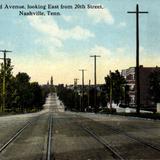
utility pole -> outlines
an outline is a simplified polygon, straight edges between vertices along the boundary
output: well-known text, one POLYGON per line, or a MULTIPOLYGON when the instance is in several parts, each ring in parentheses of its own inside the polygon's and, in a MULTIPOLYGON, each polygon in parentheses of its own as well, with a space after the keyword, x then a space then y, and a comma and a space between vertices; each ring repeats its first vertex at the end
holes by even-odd
POLYGON ((4 67, 3 80, 2 93, 3 98, 2 103, 2 110, 1 108, 2 112, 5 111, 5 107, 6 97, 6 77, 5 79, 6 75, 6 60, 8 60, 8 58, 6 58, 6 54, 7 52, 11 52, 13 51, 4 50, 0 50, 0 53, 1 51, 4 55, 4 58, 0 58, 4 60, 4 67))
POLYGON ((80 79, 76 78, 74 80, 74 89, 75 101, 75 107, 79 108, 78 107, 77 102, 77 88, 78 80, 80 79))
POLYGON ((88 93, 88 108, 90 105, 90 90, 91 80, 89 80, 88 93))
POLYGON ((138 115, 140 112, 140 85, 139 70, 139 14, 146 14, 149 12, 145 11, 139 11, 139 7, 137 3, 136 7, 136 11, 129 11, 126 13, 136 14, 136 107, 137 105, 136 111, 138 115))
POLYGON ((78 70, 82 72, 82 90, 81 88, 82 93, 81 104, 81 109, 79 110, 84 111, 84 72, 87 70, 83 69, 80 69, 78 70))
POLYGON ((113 88, 112 75, 110 70, 110 109, 112 109, 112 100, 113 88))
POLYGON ((97 57, 102 57, 98 55, 92 55, 89 57, 93 57, 94 59, 94 108, 96 113, 97 111, 97 80, 96 75, 97 77, 96 72, 96 63, 97 57))

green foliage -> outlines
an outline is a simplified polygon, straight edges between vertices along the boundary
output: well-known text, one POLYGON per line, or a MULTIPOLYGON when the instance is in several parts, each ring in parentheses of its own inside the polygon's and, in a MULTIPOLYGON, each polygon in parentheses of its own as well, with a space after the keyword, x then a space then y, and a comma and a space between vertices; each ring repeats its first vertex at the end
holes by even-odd
MULTIPOLYGON (((80 87, 78 90, 77 88, 71 89, 67 87, 64 87, 64 85, 59 85, 57 88, 57 94, 59 98, 63 103, 65 105, 66 109, 77 111, 83 111, 81 112, 88 111, 93 111, 95 110, 94 105, 94 100, 95 94, 94 96, 95 91, 93 87, 92 87, 89 89, 88 87, 84 87, 84 95, 82 99, 82 93, 80 91, 80 87), (83 106, 82 104, 83 102, 83 106)), ((97 90, 97 112, 100 105, 104 107, 105 107, 107 103, 106 101, 106 97, 105 93, 97 90)))
POLYGON ((117 104, 121 102, 124 98, 125 94, 124 90, 125 91, 124 87, 126 83, 126 82, 123 76, 122 77, 120 73, 117 69, 115 72, 111 72, 110 75, 109 74, 106 78, 105 76, 106 87, 107 99, 109 102, 110 96, 112 96, 112 100, 117 104))
POLYGON ((60 100, 63 101, 64 105, 65 105, 66 109, 71 110, 79 110, 79 103, 77 102, 79 102, 78 98, 79 100, 79 96, 77 92, 73 92, 75 91, 66 87, 63 86, 65 85, 59 85, 57 88, 57 95, 58 95, 60 100))
MULTIPOLYGON (((30 78, 28 74, 26 73, 19 73, 14 77, 12 73, 13 67, 10 62, 11 61, 6 61, 5 82, 5 111, 22 112, 29 112, 33 110, 38 110, 42 108, 42 105, 44 101, 46 94, 43 94, 43 89, 37 82, 31 83, 30 82, 30 78)), ((1 64, 0 75, 0 91, 1 95, 0 96, 0 106, 2 106, 3 94, 4 68, 3 64, 1 64)))
POLYGON ((34 104, 34 107, 38 108, 42 108, 41 107, 43 103, 42 102, 43 97, 42 96, 42 89, 39 85, 38 82, 33 82, 30 84, 30 88, 32 95, 31 103, 34 104))
POLYGON ((30 82, 29 84, 30 77, 26 74, 28 73, 18 73, 15 78, 16 88, 16 98, 17 96, 16 101, 17 106, 22 112, 28 107, 26 106, 30 106, 32 94, 30 91, 30 82))
POLYGON ((42 100, 41 98, 41 103, 44 104, 47 96, 50 92, 50 88, 47 84, 47 86, 41 86, 41 94, 42 100))
MULTIPOLYGON (((80 93, 81 88, 79 86, 78 90, 78 92, 76 88, 72 88, 64 87, 64 85, 59 85, 57 88, 57 93, 61 101, 63 101, 64 104, 67 109, 72 110, 83 111, 87 110, 88 111, 92 111, 97 112, 101 110, 107 106, 107 102, 108 102, 110 98, 111 90, 109 89, 112 89, 112 98, 114 101, 114 102, 118 104, 119 103, 127 97, 127 95, 125 95, 125 86, 126 82, 123 76, 122 77, 117 69, 116 71, 111 73, 111 75, 108 75, 105 79, 106 84, 98 86, 96 89, 97 96, 96 103, 96 107, 95 104, 95 88, 93 87, 88 88, 88 86, 85 86, 84 88, 83 107, 82 109, 82 93, 80 93)), ((108 111, 111 112, 113 111, 108 111)))
POLYGON ((107 104, 106 93, 102 91, 102 93, 101 91, 99 98, 100 96, 99 100, 100 98, 100 104, 103 108, 107 106, 107 104))
POLYGON ((2 107, 3 91, 3 84, 4 86, 3 82, 4 74, 5 74, 5 86, 6 90, 5 93, 5 97, 7 97, 6 102, 6 108, 7 110, 11 109, 12 106, 14 102, 13 103, 14 99, 14 92, 15 94, 14 88, 15 84, 14 83, 14 78, 12 74, 13 66, 11 66, 11 63, 8 59, 6 62, 5 72, 4 71, 4 67, 3 63, 1 63, 0 76, 0 94, 1 92, 0 99, 0 104, 2 107))

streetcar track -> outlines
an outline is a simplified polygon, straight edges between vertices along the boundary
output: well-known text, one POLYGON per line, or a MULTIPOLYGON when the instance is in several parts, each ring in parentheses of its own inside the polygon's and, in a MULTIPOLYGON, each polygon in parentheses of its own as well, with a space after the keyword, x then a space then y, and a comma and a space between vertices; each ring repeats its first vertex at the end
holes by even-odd
MULTIPOLYGON (((122 134, 128 138, 137 142, 141 144, 151 148, 152 149, 160 152, 160 148, 150 143, 146 142, 143 140, 141 140, 141 139, 129 134, 124 131, 119 129, 106 124, 100 123, 102 124, 104 128, 108 129, 108 128, 112 130, 114 133, 118 133, 122 134)), ((92 122, 98 123, 97 122, 90 118, 86 118, 92 120, 92 122)), ((82 118, 81 115, 80 117, 82 118)))
MULTIPOLYGON (((22 135, 26 129, 39 119, 40 117, 45 115, 49 113, 47 112, 48 113, 44 113, 39 115, 35 117, 31 117, 33 118, 27 121, 15 131, 9 136, 8 135, 8 139, 0 146, 0 153, 1 155, 2 151, 4 151, 8 150, 9 146, 14 143, 14 142, 18 137, 22 137, 22 135)), ((53 119, 52 114, 50 114, 48 123, 48 129, 46 130, 47 132, 47 137, 46 148, 46 152, 44 159, 49 160, 55 160, 55 159, 52 152, 52 131, 53 119)))
MULTIPOLYGON (((76 122, 80 128, 81 128, 93 138, 106 148, 106 149, 112 153, 112 157, 115 159, 122 160, 126 160, 112 147, 110 147, 112 146, 105 141, 107 140, 105 140, 101 137, 96 134, 96 133, 92 131, 87 127, 86 127, 78 122, 76 120, 76 122)), ((70 118, 70 120, 73 120, 75 122, 74 118, 70 118)))
POLYGON ((142 144, 151 148, 160 152, 160 148, 149 143, 148 143, 143 140, 141 140, 141 139, 129 134, 124 131, 121 130, 117 128, 113 128, 113 127, 108 125, 106 126, 105 124, 105 128, 108 127, 109 128, 116 133, 120 133, 133 140, 140 143, 141 144, 142 144))
MULTIPOLYGON (((79 124, 79 126, 93 137, 99 142, 106 148, 112 152, 114 156, 113 157, 123 160, 126 158, 124 158, 119 154, 117 150, 113 148, 110 144, 106 142, 106 140, 102 138, 103 137, 97 135, 92 129, 91 131, 91 127, 87 128, 89 127, 82 125, 82 122, 78 123, 80 122, 75 122, 79 124)), ((119 133, 125 136, 130 139, 135 141, 142 145, 149 147, 152 149, 157 151, 160 152, 160 148, 144 141, 127 133, 126 132, 114 127, 113 129, 113 127, 109 125, 103 124, 104 127, 102 128, 110 129, 115 133, 119 133)), ((75 116, 79 118, 83 118, 85 117, 78 116, 80 117, 77 116, 77 115, 75 116)), ((89 118, 87 118, 85 119, 89 119, 96 123, 95 121, 89 118)))
POLYGON ((10 144, 23 132, 27 127, 31 125, 31 122, 29 121, 21 128, 8 140, 2 145, 0 149, 0 153, 10 145, 8 144, 10 144))
POLYGON ((35 121, 36 118, 36 121, 39 117, 43 115, 42 113, 41 115, 40 115, 37 117, 33 118, 33 119, 26 122, 23 126, 24 127, 22 127, 15 132, 8 140, 5 141, 7 142, 3 142, 5 143, 1 146, 0 147, 0 153, 6 149, 17 137, 21 135, 21 133, 35 121))
POLYGON ((51 151, 52 144, 51 146, 52 142, 52 133, 53 123, 53 119, 52 115, 50 115, 49 120, 48 134, 47 145, 47 149, 46 160, 54 160, 55 159, 53 154, 52 153, 52 149, 51 151))
POLYGON ((112 147, 107 143, 106 142, 103 138, 100 137, 88 128, 81 125, 79 126, 88 133, 101 144, 114 155, 112 155, 113 157, 113 158, 121 160, 124 160, 124 158, 112 147))

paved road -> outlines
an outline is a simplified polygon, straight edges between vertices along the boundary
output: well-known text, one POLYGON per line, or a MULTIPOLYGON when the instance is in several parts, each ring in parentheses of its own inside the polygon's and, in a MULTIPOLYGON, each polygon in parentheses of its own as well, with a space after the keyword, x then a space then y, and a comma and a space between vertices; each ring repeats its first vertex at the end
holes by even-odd
POLYGON ((160 159, 160 121, 153 121, 143 120, 118 116, 101 115, 89 113, 80 113, 64 112, 64 108, 60 104, 56 94, 52 94, 46 100, 45 109, 38 113, 31 114, 0 117, 0 148, 14 135, 23 127, 27 125, 21 133, 3 149, 0 152, 0 160, 47 160, 47 158, 59 160, 97 160, 120 159, 151 159, 156 160, 160 159), (49 135, 51 136, 49 140, 49 135))

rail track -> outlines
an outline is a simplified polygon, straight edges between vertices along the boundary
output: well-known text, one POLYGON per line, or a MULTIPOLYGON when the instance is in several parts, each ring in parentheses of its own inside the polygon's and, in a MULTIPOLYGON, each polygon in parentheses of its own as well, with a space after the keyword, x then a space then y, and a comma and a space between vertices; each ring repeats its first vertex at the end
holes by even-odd
POLYGON ((0 153, 4 150, 17 138, 27 127, 31 125, 32 121, 29 121, 15 133, 0 147, 0 153))
POLYGON ((114 132, 116 133, 120 133, 131 139, 144 145, 151 148, 152 149, 156 150, 160 152, 160 148, 156 146, 153 145, 153 144, 146 142, 141 139, 129 134, 122 130, 111 126, 109 125, 104 125, 105 128, 109 128, 110 129, 114 132))
MULTIPOLYGON (((0 145, 0 153, 1 155, 2 151, 5 151, 9 146, 10 145, 20 136, 22 136, 21 133, 22 135, 23 131, 27 129, 32 124, 42 116, 44 115, 44 114, 42 115, 37 116, 39 117, 34 118, 31 120, 26 122, 25 125, 24 125, 13 134, 1 147, 0 145)), ((52 132, 53 120, 52 115, 49 116, 48 125, 48 130, 47 135, 48 133, 47 138, 47 143, 46 147, 47 147, 46 151, 46 155, 44 159, 47 160, 54 160, 54 159, 51 148, 52 144, 52 132)))
POLYGON ((47 145, 47 149, 46 160, 55 160, 54 155, 52 153, 52 137, 53 123, 53 119, 52 115, 50 115, 49 120, 48 135, 47 145))
MULTIPOLYGON (((114 133, 120 133, 124 135, 128 138, 130 138, 130 139, 140 143, 146 146, 151 148, 152 149, 156 150, 160 152, 160 147, 154 145, 150 143, 146 142, 141 139, 129 134, 122 130, 112 126, 109 126, 111 125, 100 123, 103 124, 103 128, 107 129, 111 129, 114 133)), ((97 123, 95 121, 90 118, 85 118, 87 119, 92 120, 90 121, 97 123)), ((78 116, 76 117, 80 118, 84 118, 85 117, 78 116)))
MULTIPOLYGON (((116 159, 121 160, 125 160, 125 158, 124 158, 119 154, 117 150, 112 147, 111 146, 110 144, 105 141, 107 140, 105 140, 99 136, 94 132, 87 127, 86 127, 82 124, 76 121, 77 125, 81 128, 88 134, 97 141, 103 146, 104 146, 104 148, 108 150, 112 155, 113 158, 116 159)), ((73 118, 71 118, 69 119, 75 121, 75 119, 73 118)))
POLYGON ((124 158, 113 148, 102 138, 96 134, 88 128, 83 126, 79 126, 86 131, 88 133, 101 144, 108 150, 112 153, 113 158, 121 160, 124 160, 124 158))
MULTIPOLYGON (((84 126, 83 122, 77 122, 80 127, 88 133, 100 143, 107 149, 111 152, 112 152, 114 158, 117 159, 123 160, 127 158, 122 157, 118 151, 107 142, 108 141, 104 139, 95 132, 97 131, 93 131, 93 130, 89 125, 88 123, 87 125, 85 124, 84 126)), ((123 135, 128 138, 142 145, 150 148, 159 152, 160 152, 160 148, 159 147, 147 142, 146 142, 143 140, 139 138, 135 137, 134 136, 129 134, 122 130, 111 126, 106 124, 103 124, 103 128, 107 130, 108 129, 109 129, 114 133, 122 134, 123 135)), ((96 122, 89 118, 91 121, 96 123, 96 122)), ((79 116, 77 117, 80 118, 85 118, 83 117, 79 116)))
MULTIPOLYGON (((106 152, 110 153, 114 160, 115 159, 121 160, 125 160, 126 158, 123 154, 123 152, 120 152, 119 149, 118 149, 114 147, 105 139, 102 136, 101 137, 97 131, 98 127, 100 128, 98 125, 98 123, 89 118, 86 118, 79 116, 75 116, 75 117, 69 118, 68 119, 73 121, 78 126, 99 143, 103 146, 106 152), (95 126, 97 125, 96 129, 94 129, 94 124, 95 126), (90 120, 92 121, 92 123, 87 121, 90 120), (76 117, 80 120, 78 120, 77 122, 76 117), (93 124, 93 128, 92 126, 93 124)), ((48 122, 48 130, 46 129, 47 140, 46 143, 46 149, 43 155, 45 160, 55 160, 53 149, 53 115, 54 114, 50 113, 47 119, 48 119, 46 125, 48 122)), ((125 131, 107 124, 105 124, 101 123, 101 128, 103 128, 105 130, 110 130, 110 132, 115 133, 117 133, 123 135, 129 139, 133 140, 134 141, 138 143, 136 144, 141 144, 144 146, 150 147, 150 148, 159 152, 160 152, 160 148, 157 146, 153 146, 155 145, 146 142, 141 139, 127 133, 125 131)), ((13 143, 16 138, 22 134, 25 129, 26 129, 42 115, 39 116, 29 121, 22 127, 11 137, 0 147, 0 153, 6 149, 7 149, 8 146, 13 143)))

